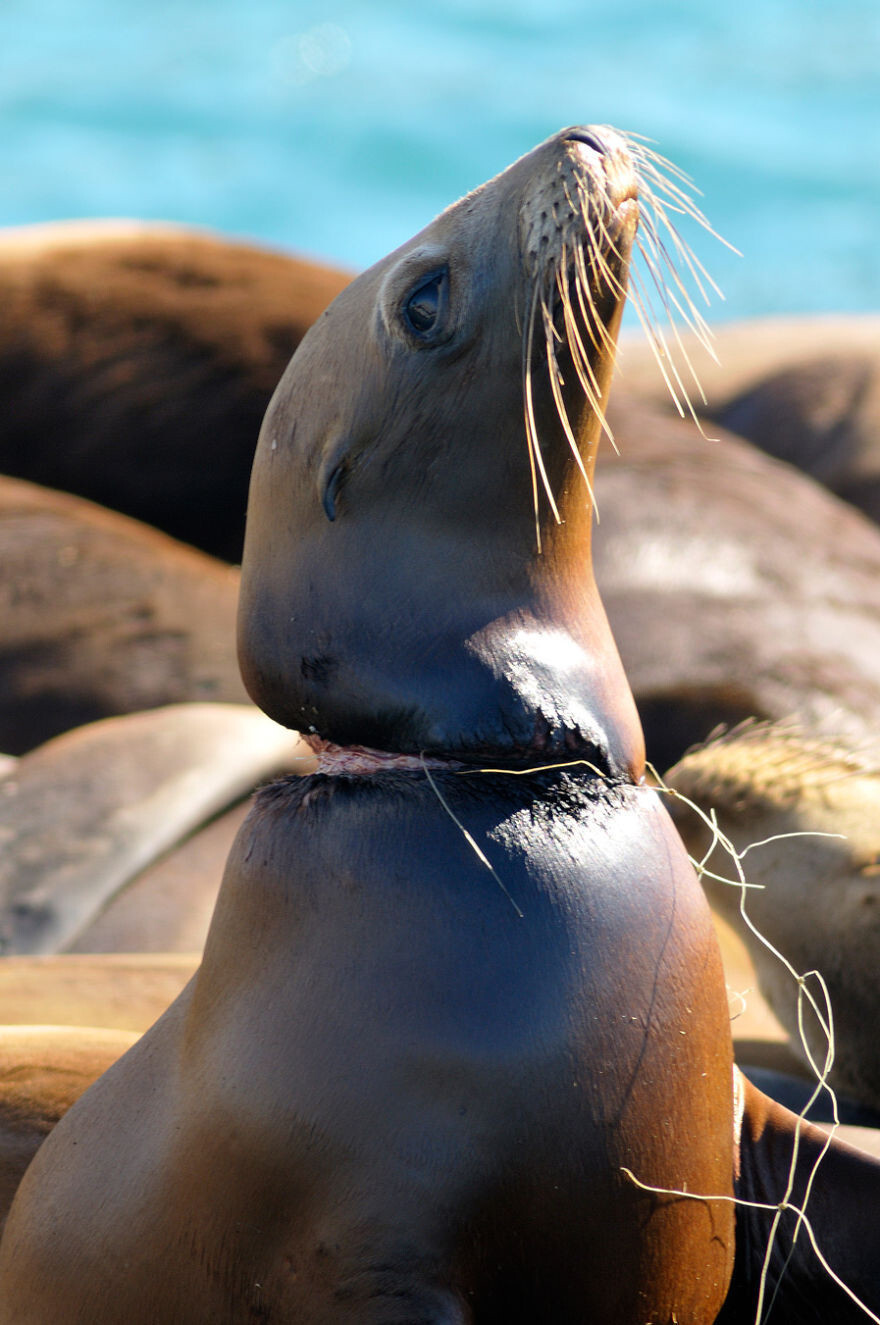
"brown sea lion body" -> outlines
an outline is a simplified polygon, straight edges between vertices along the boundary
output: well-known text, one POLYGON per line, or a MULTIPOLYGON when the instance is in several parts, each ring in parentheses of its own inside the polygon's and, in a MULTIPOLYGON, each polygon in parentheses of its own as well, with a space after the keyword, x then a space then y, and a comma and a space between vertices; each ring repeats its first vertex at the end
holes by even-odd
POLYGON ((716 1192, 729 1190, 732 1136, 724 1133, 729 1066, 725 1001, 714 1000, 714 1024, 707 1023, 703 982, 721 983, 708 917, 661 807, 646 810, 644 791, 568 787, 570 812, 561 816, 553 793, 544 808, 519 780, 437 774, 446 800, 486 848, 522 916, 475 855, 425 780, 404 774, 303 780, 264 792, 233 853, 196 984, 56 1128, 27 1178, 2 1251, 3 1320, 58 1319, 232 1321, 256 1315, 305 1322, 532 1320, 543 1312, 558 1320, 712 1319, 723 1297, 732 1249, 725 1206, 655 1206, 619 1172, 624 1164, 649 1181, 716 1192), (659 1126, 645 1128, 661 1081, 664 1102, 659 1126), (657 892, 656 855, 677 863, 657 892))
POLYGON ((77 498, 13 479, 0 478, 0 613, 3 625, 0 641, 0 748, 13 755, 31 749, 54 735, 97 719, 183 701, 245 701, 232 646, 238 587, 238 572, 141 524, 77 498))
POLYGON ((663 770, 720 723, 733 724, 750 717, 775 720, 794 716, 856 745, 874 736, 880 711, 880 536, 869 520, 804 476, 716 428, 708 441, 691 425, 627 398, 609 411, 621 455, 607 454, 597 476, 596 493, 600 519, 593 542, 596 577, 644 727, 649 758, 663 770))
POLYGON ((4 311, 0 337, 0 471, 72 492, 133 516, 229 561, 240 560, 247 483, 258 426, 276 381, 305 331, 350 278, 347 272, 179 226, 92 222, 53 224, 0 232, 0 298, 4 311))
MULTIPOLYGON (((873 315, 821 315, 800 317, 775 317, 723 324, 713 328, 714 363, 708 361, 694 337, 683 337, 688 353, 699 366, 699 377, 706 399, 696 403, 711 436, 715 424, 744 437, 764 451, 803 470, 877 521, 880 517, 880 317, 873 315)), ((667 410, 671 407, 669 395, 643 343, 626 337, 622 349, 622 386, 667 410)))

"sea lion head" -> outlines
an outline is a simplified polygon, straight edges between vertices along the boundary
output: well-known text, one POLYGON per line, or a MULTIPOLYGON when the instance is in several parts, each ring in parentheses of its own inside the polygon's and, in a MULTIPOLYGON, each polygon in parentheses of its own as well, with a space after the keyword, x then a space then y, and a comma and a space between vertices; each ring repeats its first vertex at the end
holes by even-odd
POLYGON ((591 481, 638 213, 638 181, 626 139, 608 128, 571 128, 559 133, 440 215, 430 226, 346 287, 306 336, 277 387, 262 427, 251 481, 239 622, 240 663, 251 697, 276 720, 340 745, 363 744, 391 751, 508 760, 587 758, 613 774, 639 778, 644 760, 640 728, 592 576, 590 559, 591 481))

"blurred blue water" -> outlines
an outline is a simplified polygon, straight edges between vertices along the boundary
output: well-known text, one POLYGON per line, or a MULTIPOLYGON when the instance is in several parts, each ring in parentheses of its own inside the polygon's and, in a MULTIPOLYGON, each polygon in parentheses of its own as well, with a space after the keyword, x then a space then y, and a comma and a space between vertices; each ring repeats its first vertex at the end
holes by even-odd
POLYGON ((5 0, 0 11, 0 224, 102 214, 172 219, 207 225, 362 267, 405 239, 444 206, 567 122, 609 122, 648 135, 699 183, 709 219, 744 255, 739 260, 711 241, 697 247, 728 296, 712 317, 780 311, 880 309, 880 0, 503 0, 435 0, 430 7, 394 0, 5 0))

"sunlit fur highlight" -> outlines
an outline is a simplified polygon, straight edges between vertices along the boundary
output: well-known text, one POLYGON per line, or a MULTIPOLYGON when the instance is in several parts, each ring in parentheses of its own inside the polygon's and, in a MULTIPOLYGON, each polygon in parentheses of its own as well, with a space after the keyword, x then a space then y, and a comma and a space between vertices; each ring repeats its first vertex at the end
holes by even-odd
POLYGON ((811 734, 795 721, 761 722, 749 719, 728 731, 712 734, 706 742, 692 749, 665 775, 670 786, 701 803, 740 810, 762 807, 780 809, 798 804, 807 792, 846 780, 880 777, 880 770, 874 749, 854 750, 838 743, 833 737, 811 734))

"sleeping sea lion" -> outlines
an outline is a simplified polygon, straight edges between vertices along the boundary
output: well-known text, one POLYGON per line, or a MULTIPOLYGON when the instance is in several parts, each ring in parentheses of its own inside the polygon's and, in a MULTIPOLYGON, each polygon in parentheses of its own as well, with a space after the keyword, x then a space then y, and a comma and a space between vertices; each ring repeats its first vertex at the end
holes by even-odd
POLYGON ((6 754, 20 754, 73 727, 113 715, 187 701, 246 701, 232 647, 239 577, 235 570, 148 527, 64 493, 52 492, 23 481, 0 477, 0 736, 0 747, 6 754))
POLYGON ((247 481, 260 420, 279 375, 308 327, 351 277, 335 268, 180 226, 122 222, 42 224, 0 232, 0 299, 4 312, 0 334, 0 471, 77 494, 133 516, 229 561, 240 560, 247 481))
MULTIPOLYGON (((798 316, 772 316, 722 323, 711 328, 712 358, 703 354, 701 339, 691 331, 682 330, 680 342, 689 362, 698 366, 699 385, 707 401, 695 393, 693 403, 697 412, 711 417, 728 402, 771 374, 784 373, 805 361, 827 355, 836 358, 875 356, 880 338, 880 314, 823 314, 798 316)), ((636 396, 669 412, 676 410, 665 380, 658 372, 655 355, 643 337, 633 332, 623 333, 618 354, 618 380, 628 396, 636 396)))
POLYGON ((771 455, 804 470, 847 501, 865 512, 875 523, 880 522, 880 335, 873 351, 839 353, 825 347, 784 369, 765 373, 713 410, 713 417, 726 428, 740 434, 771 455))
POLYGON ((649 758, 658 769, 667 768, 721 723, 731 726, 749 717, 775 721, 795 716, 809 729, 820 728, 855 746, 876 735, 880 713, 880 534, 866 518, 801 474, 716 428, 708 441, 690 424, 627 397, 609 412, 621 455, 607 454, 595 481, 599 520, 593 541, 596 577, 644 727, 649 758))
MULTIPOLYGON (((704 399, 695 402, 708 434, 713 437, 716 425, 746 438, 762 450, 801 469, 877 521, 880 517, 880 318, 876 315, 826 315, 771 317, 724 324, 713 328, 714 362, 700 361, 699 380, 704 399)), ((670 397, 643 342, 626 336, 621 349, 622 383, 633 397, 641 397, 667 412, 672 408, 670 397)), ((689 356, 701 348, 693 334, 682 337, 689 356)))
POLYGON ((89 1085, 136 1041, 136 1034, 120 1030, 46 1025, 0 1025, 0 1235, 15 1192, 28 1165, 45 1138, 60 1118, 89 1085))
POLYGON ((4 1026, 0 1023, 0 1236, 13 1197, 27 1167, 57 1121, 90 1084, 138 1039, 132 1032, 68 1026, 4 1026))
MULTIPOLYGON (((727 998, 707 906, 668 817, 643 778, 640 727, 590 572, 591 480, 633 236, 663 222, 654 157, 605 127, 563 130, 350 285, 307 335, 279 387, 261 433, 249 506, 238 648, 249 690, 271 716, 313 732, 319 772, 264 789, 235 841, 198 975, 156 1025, 67 1113, 35 1157, 16 1197, 0 1250, 0 1319, 6 1323, 295 1320, 303 1325, 472 1325, 530 1321, 712 1324, 723 1304, 733 1266, 735 1119, 727 998)), ((878 1299, 875 1259, 853 1232, 849 1267, 878 1299)), ((735 1284, 756 1287, 757 1269, 744 1254, 735 1284)), ((764 1176, 746 1149, 747 1182, 764 1176)), ((817 1275, 798 1245, 797 1273, 817 1275)), ((765 1128, 765 1149, 789 1124, 765 1128)), ((866 1183, 880 1168, 858 1159, 866 1183)))

